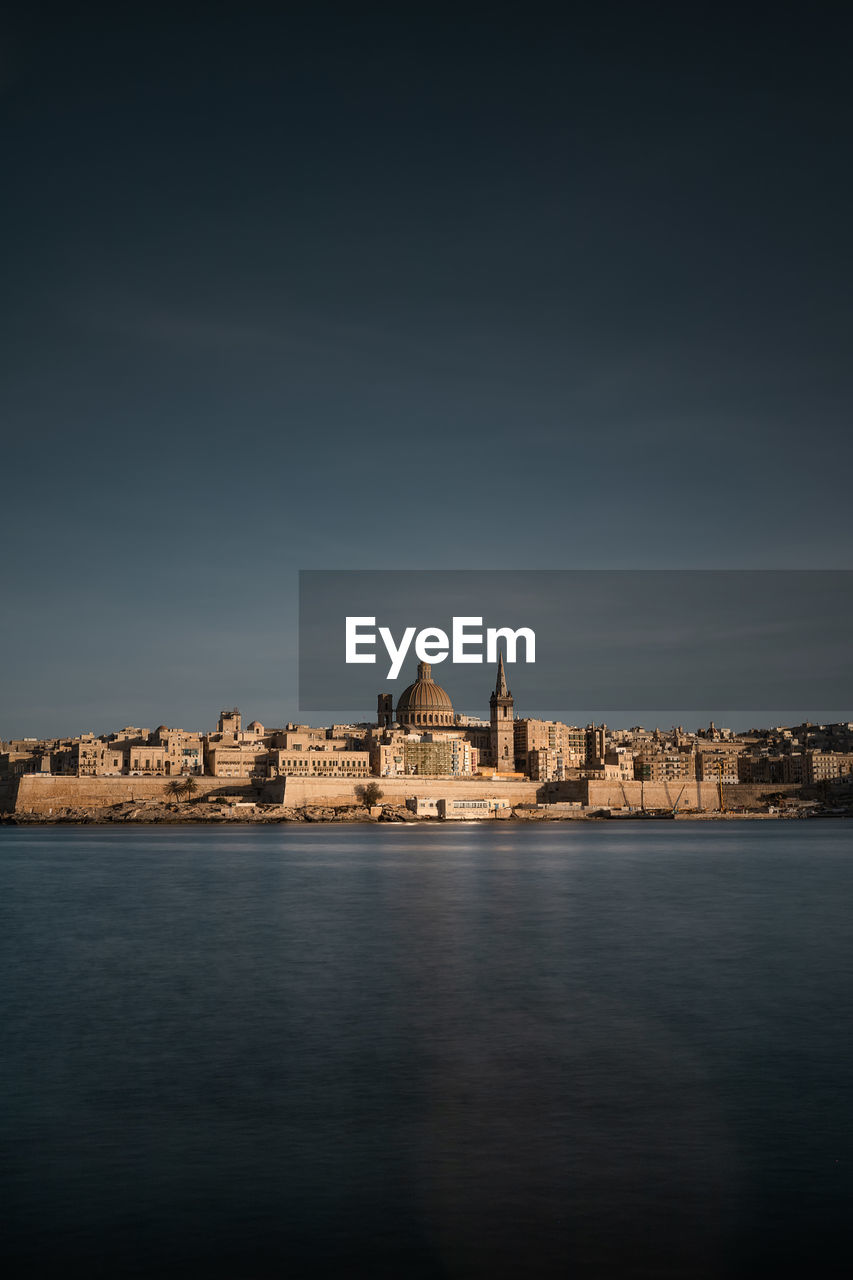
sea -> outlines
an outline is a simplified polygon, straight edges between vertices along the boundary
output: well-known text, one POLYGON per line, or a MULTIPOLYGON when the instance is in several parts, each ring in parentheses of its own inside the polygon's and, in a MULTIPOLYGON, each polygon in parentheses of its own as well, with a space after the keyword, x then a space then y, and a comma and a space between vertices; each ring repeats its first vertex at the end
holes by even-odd
POLYGON ((487 1277, 850 1277, 853 1269, 853 823, 815 821, 550 823, 0 828, 0 1264, 9 1276, 450 1278, 487 1277))

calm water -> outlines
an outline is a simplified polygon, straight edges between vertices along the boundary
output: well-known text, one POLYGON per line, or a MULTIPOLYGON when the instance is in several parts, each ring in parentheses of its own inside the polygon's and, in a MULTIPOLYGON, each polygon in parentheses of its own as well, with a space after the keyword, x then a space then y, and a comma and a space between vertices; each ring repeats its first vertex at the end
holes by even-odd
POLYGON ((853 1188, 853 824, 817 822, 454 827, 0 830, 0 925, 2 1033, 0 1207, 13 1274, 250 1277, 754 1276, 851 1274, 853 1188))

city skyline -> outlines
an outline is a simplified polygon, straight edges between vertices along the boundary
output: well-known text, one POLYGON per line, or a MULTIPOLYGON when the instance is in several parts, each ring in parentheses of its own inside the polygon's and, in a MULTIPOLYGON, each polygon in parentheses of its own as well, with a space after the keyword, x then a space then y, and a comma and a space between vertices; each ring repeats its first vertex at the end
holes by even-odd
POLYGON ((561 782, 573 779, 635 781, 776 782, 801 785, 853 778, 853 721, 753 727, 745 732, 712 722, 700 728, 621 727, 591 721, 583 727, 519 712, 500 652, 487 718, 460 712, 433 674, 432 663, 418 661, 415 680, 398 694, 378 693, 374 719, 317 725, 294 721, 275 729, 255 718, 245 726, 238 706, 220 711, 216 731, 189 730, 164 723, 153 729, 127 725, 105 733, 82 732, 69 737, 40 740, 30 736, 0 742, 0 780, 35 774, 50 777, 171 777, 193 775, 233 778, 255 784, 277 778, 347 778, 425 776, 469 779, 492 774, 541 782, 561 782))

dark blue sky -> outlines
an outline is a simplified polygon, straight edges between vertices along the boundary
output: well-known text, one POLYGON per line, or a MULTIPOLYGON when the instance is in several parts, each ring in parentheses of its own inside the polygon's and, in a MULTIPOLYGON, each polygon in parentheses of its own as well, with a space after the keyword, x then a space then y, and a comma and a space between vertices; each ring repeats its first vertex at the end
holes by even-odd
POLYGON ((4 565, 0 736, 167 722, 207 728, 224 703, 273 724, 295 715, 296 573, 299 568, 850 567, 851 557, 851 22, 844 5, 571 5, 557 18, 544 7, 313 5, 301 6, 23 8, 6 21, 0 76, 4 186, 2 378, 4 565))

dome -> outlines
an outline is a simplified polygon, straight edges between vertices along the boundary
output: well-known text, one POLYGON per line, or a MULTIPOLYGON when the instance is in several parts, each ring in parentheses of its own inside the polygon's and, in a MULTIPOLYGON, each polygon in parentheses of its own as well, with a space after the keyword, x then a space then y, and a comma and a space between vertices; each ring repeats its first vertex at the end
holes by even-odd
POLYGON ((452 704, 449 697, 443 688, 432 680, 430 664, 422 662, 418 666, 418 679, 403 691, 398 701, 396 713, 396 719, 400 725, 425 728, 453 726, 455 718, 452 704))

